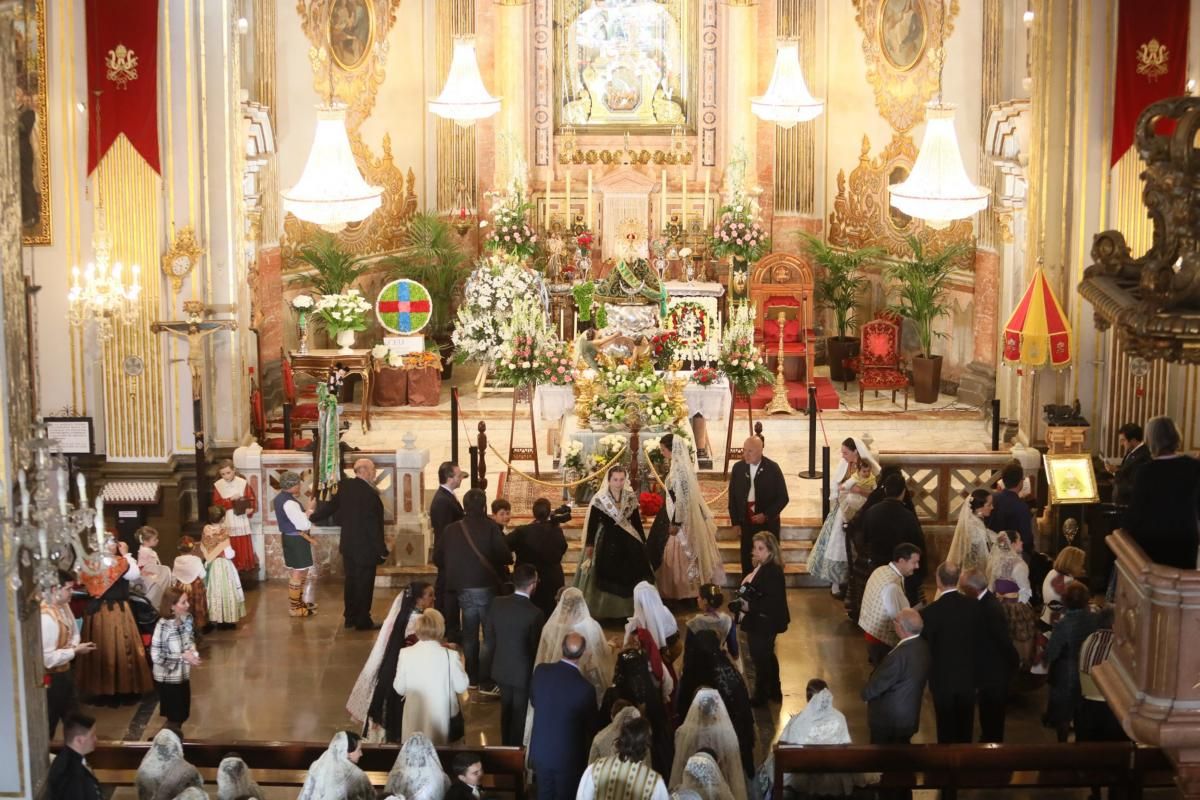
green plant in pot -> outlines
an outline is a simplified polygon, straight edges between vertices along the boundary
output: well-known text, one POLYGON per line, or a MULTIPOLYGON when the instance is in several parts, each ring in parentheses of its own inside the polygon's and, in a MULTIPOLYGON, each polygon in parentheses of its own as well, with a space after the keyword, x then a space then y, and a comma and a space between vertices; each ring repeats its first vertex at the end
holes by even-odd
POLYGON ((400 251, 381 262, 398 278, 408 278, 421 284, 429 291, 431 302, 431 316, 426 332, 437 345, 443 357, 444 377, 450 377, 452 362, 449 358, 453 348, 450 337, 454 316, 453 304, 456 292, 467 275, 462 266, 466 258, 458 246, 458 240, 448 222, 440 217, 430 213, 419 213, 413 217, 403 237, 400 251))
POLYGON ((912 321, 917 331, 921 352, 912 359, 914 397, 917 402, 932 403, 937 401, 939 391, 942 356, 931 353, 934 336, 945 337, 933 329, 937 320, 950 314, 952 308, 948 299, 951 277, 957 264, 969 251, 969 246, 961 243, 952 245, 935 254, 927 253, 924 246, 915 236, 909 236, 906 240, 912 252, 912 258, 889 266, 886 274, 898 301, 892 307, 902 316, 912 321))
POLYGON ((857 327, 855 309, 858 297, 867 285, 867 280, 858 272, 865 262, 883 257, 886 251, 878 246, 846 251, 835 249, 812 234, 800 232, 799 236, 805 244, 811 258, 821 269, 815 279, 815 300, 834 315, 836 335, 827 337, 827 348, 831 380, 844 382, 855 378, 855 372, 846 365, 849 360, 858 354, 859 339, 851 334, 857 327))
POLYGON ((321 232, 312 240, 297 250, 297 258, 315 272, 298 275, 294 280, 298 283, 312 287, 314 291, 322 295, 336 295, 355 283, 370 267, 365 257, 352 255, 341 247, 336 237, 326 232, 321 232))

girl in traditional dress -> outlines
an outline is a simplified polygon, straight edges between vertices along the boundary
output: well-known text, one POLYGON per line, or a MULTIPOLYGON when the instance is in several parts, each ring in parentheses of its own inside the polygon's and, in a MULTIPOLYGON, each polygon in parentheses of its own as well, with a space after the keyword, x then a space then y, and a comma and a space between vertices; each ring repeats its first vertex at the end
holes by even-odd
POLYGON ((346 706, 352 718, 363 724, 363 737, 370 742, 386 741, 394 743, 401 741, 404 700, 393 688, 397 664, 401 650, 417 642, 416 624, 425 610, 433 607, 435 594, 432 584, 421 581, 413 581, 395 599, 383 623, 370 654, 354 685, 346 706))
POLYGON ((153 689, 153 681, 147 660, 145 647, 129 604, 130 582, 139 579, 140 572, 125 543, 108 536, 101 551, 90 554, 85 560, 81 573, 81 582, 91 598, 85 609, 81 639, 96 643, 96 650, 80 660, 77 666, 78 688, 83 698, 100 698, 112 704, 136 699, 153 689))
POLYGON ((1022 558, 1023 542, 1017 531, 1003 531, 997 534, 994 548, 989 558, 987 572, 989 588, 999 601, 1008 621, 1010 635, 1020 657, 1022 669, 1028 670, 1035 666, 1039 672, 1044 672, 1044 664, 1039 664, 1037 626, 1038 618, 1030 604, 1032 594, 1029 578, 1029 568, 1022 558))
POLYGON ((669 433, 661 437, 659 446, 664 456, 670 458, 670 466, 666 479, 666 509, 669 531, 657 582, 659 593, 666 600, 691 600, 702 583, 724 583, 725 575, 717 542, 717 526, 701 492, 692 450, 686 438, 669 433))
POLYGON ((404 742, 388 775, 385 791, 390 795, 408 800, 442 800, 451 784, 450 780, 443 770, 440 759, 432 742, 423 733, 414 733, 404 742))
POLYGON ((328 748, 317 761, 312 763, 298 800, 376 800, 376 794, 367 776, 357 765, 362 753, 360 736, 343 731, 335 734, 328 748))
POLYGON ((235 556, 228 531, 222 523, 226 511, 217 505, 209 508, 209 524, 204 527, 201 548, 207 567, 205 584, 209 622, 223 629, 234 629, 238 621, 245 616, 245 605, 243 589, 237 570, 232 560, 235 556))
POLYGON ((964 502, 946 560, 957 565, 964 571, 969 569, 986 570, 991 543, 991 536, 984 522, 992 511, 992 494, 986 489, 975 489, 964 502))
POLYGON ((840 595, 849 575, 849 569, 845 527, 859 511, 874 488, 874 476, 880 469, 865 445, 858 439, 846 438, 841 445, 841 460, 831 482, 830 511, 808 558, 808 573, 817 579, 829 581, 832 595, 840 595), (869 470, 859 468, 864 463, 869 466, 869 470))
POLYGON ((161 601, 163 593, 173 582, 171 569, 162 564, 156 550, 159 540, 159 533, 153 528, 146 525, 137 530, 136 535, 140 543, 137 560, 144 592, 148 601, 157 609, 161 601))
POLYGON ((690 756, 703 749, 707 749, 712 752, 735 800, 747 800, 746 772, 743 766, 740 745, 725 705, 720 695, 715 689, 705 688, 697 692, 684 722, 677 731, 675 737, 675 754, 669 784, 677 787, 683 778, 684 768, 690 756))
POLYGON ((223 508, 225 528, 228 532, 234 552, 233 564, 239 572, 252 572, 258 570, 258 562, 254 549, 251 534, 250 519, 257 510, 257 499, 251 486, 243 476, 237 474, 232 461, 224 459, 218 467, 219 479, 214 482, 212 505, 223 508))
POLYGON ((172 569, 175 586, 188 593, 194 626, 203 633, 208 633, 212 628, 208 618, 207 595, 205 584, 206 572, 204 561, 195 553, 196 547, 195 540, 189 536, 182 536, 178 544, 179 555, 175 558, 172 569))
POLYGON ((678 682, 673 665, 679 643, 678 625, 674 615, 664 606, 655 586, 643 581, 634 588, 634 614, 627 620, 625 646, 638 646, 647 654, 655 681, 661 687, 664 701, 670 706, 678 682))
POLYGON ((736 660, 739 656, 736 625, 733 617, 720 611, 724 601, 724 594, 716 584, 706 583, 701 586, 698 595, 698 606, 701 611, 686 622, 685 651, 691 640, 699 633, 706 630, 714 632, 731 659, 736 660))
POLYGON ((653 582, 654 577, 646 547, 646 537, 641 520, 637 494, 626 487, 627 471, 620 465, 609 468, 605 488, 596 494, 589 506, 584 525, 586 533, 585 546, 582 551, 580 567, 576 574, 576 585, 583 593, 591 613, 598 619, 610 619, 630 616, 633 612, 633 590, 637 584, 644 581, 653 582))

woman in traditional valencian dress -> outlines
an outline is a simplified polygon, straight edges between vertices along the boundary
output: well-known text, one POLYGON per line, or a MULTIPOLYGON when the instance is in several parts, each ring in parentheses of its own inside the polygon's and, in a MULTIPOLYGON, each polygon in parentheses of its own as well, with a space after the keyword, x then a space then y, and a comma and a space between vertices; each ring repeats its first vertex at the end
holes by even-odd
POLYGON ((90 597, 83 620, 82 640, 96 643, 96 650, 80 660, 77 669, 79 693, 85 698, 104 698, 112 702, 133 699, 153 690, 153 682, 142 638, 128 601, 130 594, 130 582, 139 579, 140 573, 137 564, 129 554, 127 546, 110 536, 106 540, 101 552, 92 553, 85 559, 80 579, 90 597))
POLYGON ((988 561, 987 576, 990 590, 999 601, 1008 621, 1011 639, 1020 657, 1022 669, 1028 670, 1037 665, 1042 672, 1041 658, 1038 653, 1037 628, 1038 617, 1030 604, 1032 593, 1029 577, 1029 569, 1022 557, 1023 543, 1017 531, 1002 531, 996 535, 995 545, 988 561))
POLYGON ((243 589, 235 566, 232 560, 235 556, 228 532, 221 520, 225 517, 224 510, 217 506, 209 508, 209 523, 203 530, 201 549, 207 568, 205 584, 209 622, 221 628, 231 629, 246 615, 243 589))
POLYGON ((657 588, 663 600, 689 600, 696 597, 700 585, 705 583, 724 584, 725 575, 716 539, 717 527, 701 492, 691 450, 686 438, 669 433, 661 438, 659 446, 665 456, 670 457, 670 468, 665 480, 667 493, 665 504, 670 534, 665 547, 661 566, 658 572, 657 588))
POLYGON ((173 562, 172 571, 175 586, 188 593, 191 606, 191 614, 195 628, 207 634, 211 629, 208 611, 208 602, 205 581, 207 574, 204 562, 196 552, 197 547, 194 538, 185 535, 180 538, 178 545, 179 554, 173 562))
POLYGON ((626 487, 627 473, 624 467, 614 466, 608 471, 606 487, 595 495, 589 507, 585 522, 586 539, 583 557, 576 579, 576 586, 582 591, 593 616, 598 619, 626 618, 634 614, 633 591, 638 582, 654 582, 654 575, 646 548, 646 537, 641 520, 637 495, 626 487))
POLYGON ((257 511, 257 502, 253 489, 244 477, 237 474, 231 460, 223 460, 219 466, 219 479, 214 482, 212 505, 224 508, 224 523, 230 537, 230 542, 235 553, 233 563, 239 572, 249 572, 258 570, 258 563, 251 536, 250 518, 257 511))
POLYGON ((829 581, 832 595, 840 595, 849 575, 849 568, 845 526, 863 506, 867 497, 874 488, 874 476, 880 470, 877 463, 865 445, 859 439, 847 438, 841 445, 841 461, 835 472, 831 483, 830 510, 808 559, 808 573, 816 579, 829 581), (870 465, 870 471, 860 468, 864 463, 870 465))
POLYGON ((992 508, 991 492, 986 489, 976 489, 964 501, 950 547, 947 553, 946 560, 959 566, 961 570, 976 569, 986 573, 992 537, 985 524, 984 520, 990 515, 992 508))

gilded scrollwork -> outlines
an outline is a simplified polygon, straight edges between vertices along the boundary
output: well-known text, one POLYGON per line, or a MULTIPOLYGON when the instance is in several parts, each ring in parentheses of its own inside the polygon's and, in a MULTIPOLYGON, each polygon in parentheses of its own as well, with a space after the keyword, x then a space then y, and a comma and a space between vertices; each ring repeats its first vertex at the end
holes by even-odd
POLYGON ((945 7, 944 36, 948 39, 953 30, 953 21, 959 11, 958 0, 950 0, 944 7, 941 0, 854 0, 857 22, 863 32, 863 50, 867 68, 867 80, 873 87, 879 112, 898 133, 907 132, 924 120, 926 104, 938 90, 939 42, 943 30, 942 14, 945 7))

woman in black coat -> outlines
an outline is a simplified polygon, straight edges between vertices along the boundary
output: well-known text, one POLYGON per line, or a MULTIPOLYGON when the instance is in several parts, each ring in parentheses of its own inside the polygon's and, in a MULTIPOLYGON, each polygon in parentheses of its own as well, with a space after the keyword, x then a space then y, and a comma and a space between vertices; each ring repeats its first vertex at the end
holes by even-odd
POLYGON ((1067 585, 1063 600, 1066 611, 1052 629, 1046 654, 1050 687, 1047 712, 1047 719, 1056 729, 1058 741, 1064 742, 1068 740, 1071 723, 1082 700, 1079 666, 1080 651, 1084 640, 1099 627, 1099 617, 1089 610, 1089 593, 1084 583, 1077 582, 1067 585))
POLYGON ((749 655, 755 667, 755 688, 752 706, 763 706, 769 701, 782 702, 782 695, 779 674, 779 666, 775 651, 775 642, 777 635, 786 631, 790 622, 780 546, 774 535, 767 532, 759 532, 752 539, 752 560, 755 568, 745 576, 738 591, 740 606, 740 626, 747 634, 749 655))
POLYGON ((1177 453, 1182 438, 1170 417, 1160 416, 1148 421, 1145 428, 1146 442, 1153 459, 1141 467, 1136 474, 1132 500, 1121 523, 1153 562, 1181 569, 1197 569, 1197 549, 1200 542, 1200 461, 1177 453))
POLYGON ((649 662, 645 654, 639 649, 626 649, 618 655, 612 684, 606 691, 602 699, 600 710, 602 720, 611 723, 614 705, 621 699, 637 707, 640 713, 649 723, 652 729, 651 758, 653 770, 669 776, 674 757, 674 742, 675 730, 668 710, 662 700, 662 695, 651 674, 649 662))
POLYGON ((538 583, 531 600, 544 614, 547 620, 555 610, 559 592, 564 586, 562 559, 568 548, 564 534, 558 523, 552 520, 552 509, 550 501, 545 498, 537 498, 532 507, 534 522, 517 528, 506 537, 508 546, 514 554, 516 564, 530 564, 537 569, 538 583))

